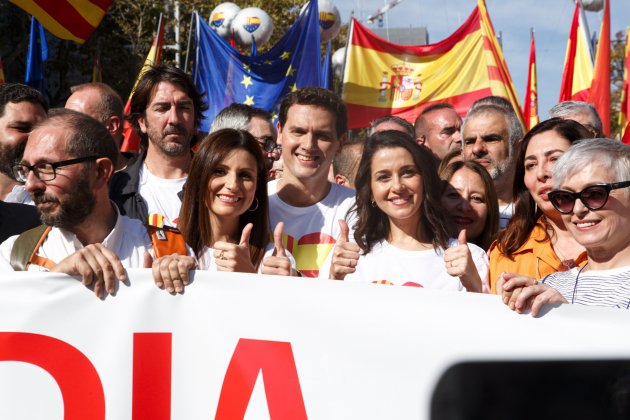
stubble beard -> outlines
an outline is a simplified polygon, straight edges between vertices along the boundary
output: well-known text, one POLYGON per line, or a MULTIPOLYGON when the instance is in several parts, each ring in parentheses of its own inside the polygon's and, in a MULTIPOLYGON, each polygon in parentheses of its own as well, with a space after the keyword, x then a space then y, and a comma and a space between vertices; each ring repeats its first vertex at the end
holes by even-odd
POLYGON ((62 201, 51 195, 36 191, 33 195, 33 200, 38 209, 42 223, 51 226, 64 229, 70 229, 84 221, 92 212, 94 208, 96 200, 91 190, 89 182, 86 177, 81 177, 77 182, 69 197, 62 201), (39 205, 47 202, 57 203, 56 212, 52 213, 41 209, 39 205))
POLYGON ((13 179, 14 178, 13 171, 13 165, 17 163, 22 159, 23 153, 25 149, 26 143, 24 142, 15 146, 5 145, 0 143, 0 171, 4 174, 13 179))

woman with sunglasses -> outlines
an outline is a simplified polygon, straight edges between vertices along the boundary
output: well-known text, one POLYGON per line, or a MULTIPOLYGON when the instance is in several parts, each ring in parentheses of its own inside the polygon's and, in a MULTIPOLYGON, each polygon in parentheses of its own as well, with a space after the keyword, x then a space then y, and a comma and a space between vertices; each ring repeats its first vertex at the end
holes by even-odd
POLYGON ((273 235, 275 242, 269 243, 270 236, 268 212, 267 179, 262 150, 254 137, 246 130, 222 129, 208 135, 201 143, 193 158, 188 179, 184 192, 178 226, 193 256, 170 255, 153 261, 154 278, 157 285, 171 292, 181 292, 188 281, 188 271, 194 267, 207 270, 289 275, 293 272, 294 262, 282 244, 282 223, 278 224, 273 235))
POLYGON ((575 144, 560 158, 554 170, 554 190, 549 193, 549 200, 561 214, 566 227, 579 243, 587 250, 587 264, 581 267, 574 267, 569 271, 550 274, 540 282, 536 279, 520 276, 509 279, 503 286, 504 301, 513 309, 519 312, 530 310, 535 317, 544 303, 568 303, 614 307, 629 309, 630 302, 630 147, 616 141, 605 139, 588 139, 575 144))
POLYGON ((513 194, 515 199, 514 214, 505 229, 499 233, 498 239, 489 249, 491 292, 495 292, 497 284, 503 282, 503 273, 515 273, 540 280, 549 274, 558 271, 565 271, 575 266, 584 265, 586 258, 583 247, 576 241, 566 228, 560 215, 549 202, 548 193, 552 188, 552 171, 556 162, 571 145, 578 140, 590 137, 590 133, 580 124, 574 121, 552 118, 537 125, 530 130, 519 144, 516 158, 513 194))

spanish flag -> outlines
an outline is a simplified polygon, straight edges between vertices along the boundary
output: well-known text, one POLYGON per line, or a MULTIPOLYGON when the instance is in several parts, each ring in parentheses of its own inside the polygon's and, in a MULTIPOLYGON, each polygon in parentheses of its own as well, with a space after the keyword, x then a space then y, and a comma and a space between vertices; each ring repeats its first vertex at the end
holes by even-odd
MULTIPOLYGON (((131 112, 131 101, 137 85, 143 75, 151 66, 160 64, 164 40, 164 26, 162 16, 162 14, 160 14, 156 36, 145 61, 135 82, 124 109, 124 115, 129 116, 131 112)), ((135 131, 131 122, 125 119, 123 130, 123 140, 121 146, 121 151, 126 152, 139 152, 139 139, 138 135, 135 131)))
POLYGON ((422 46, 402 46, 391 43, 376 36, 354 19, 352 23, 343 82, 344 86, 343 99, 347 105, 350 128, 366 128, 373 119, 391 114, 413 122, 424 107, 436 102, 446 102, 452 104, 460 115, 464 115, 475 100, 490 95, 502 96, 509 100, 522 121, 521 110, 509 73, 483 0, 479 0, 478 5, 463 25, 446 39, 435 44, 422 46))
POLYGON ((604 10, 599 37, 592 83, 590 89, 587 101, 595 106, 602 121, 603 130, 606 137, 610 135, 610 102, 611 97, 610 82, 610 0, 604 0, 604 10))
POLYGON ((585 101, 587 100, 593 76, 593 62, 588 37, 585 30, 585 25, 583 19, 583 14, 580 7, 580 2, 576 2, 575 9, 566 52, 564 69, 562 78, 559 102, 570 100, 585 101))
POLYGON ((62 39, 71 40, 80 43, 84 43, 101 22, 113 0, 9 0, 14 4, 32 15, 51 33, 57 37, 62 39))
POLYGON ((629 81, 630 63, 630 28, 627 28, 626 33, 626 43, 624 57, 624 77, 621 92, 620 110, 618 122, 621 129, 620 133, 622 140, 625 144, 630 144, 630 131, 628 127, 630 119, 630 85, 629 81))
POLYGON ((530 53, 527 84, 524 102, 524 108, 523 113, 527 131, 539 123, 538 106, 537 87, 536 61, 534 32, 532 28, 531 34, 530 53))

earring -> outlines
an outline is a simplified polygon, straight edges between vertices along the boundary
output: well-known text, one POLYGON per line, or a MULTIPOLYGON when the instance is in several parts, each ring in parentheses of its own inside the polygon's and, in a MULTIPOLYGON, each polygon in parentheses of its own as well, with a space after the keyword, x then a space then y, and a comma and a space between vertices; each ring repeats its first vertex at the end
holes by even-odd
POLYGON ((370 201, 370 202, 372 206, 372 207, 376 207, 376 203, 373 197, 372 197, 370 201))
POLYGON ((257 210, 259 206, 259 203, 257 197, 255 197, 255 204, 254 208, 249 207, 248 211, 252 212, 257 210))

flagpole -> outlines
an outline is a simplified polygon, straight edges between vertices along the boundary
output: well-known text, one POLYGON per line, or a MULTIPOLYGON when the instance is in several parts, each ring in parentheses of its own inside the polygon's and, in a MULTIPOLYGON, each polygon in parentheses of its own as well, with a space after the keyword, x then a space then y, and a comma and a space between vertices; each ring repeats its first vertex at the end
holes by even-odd
POLYGON ((190 22, 189 27, 188 39, 186 52, 186 56, 184 64, 184 72, 187 73, 188 69, 188 64, 190 60, 190 55, 189 57, 191 47, 192 31, 192 30, 194 23, 194 18, 197 10, 193 10, 191 14, 190 22))
POLYGON ((586 40, 588 41, 587 44, 588 44, 591 57, 591 60, 594 61, 595 55, 594 51, 593 50, 593 46, 591 40, 591 36, 586 17, 582 0, 577 0, 577 3, 579 3, 580 16, 584 24, 583 29, 585 33, 586 40))

